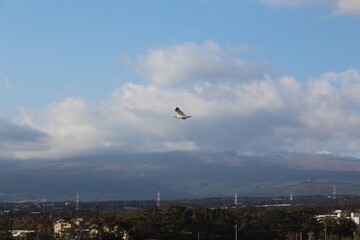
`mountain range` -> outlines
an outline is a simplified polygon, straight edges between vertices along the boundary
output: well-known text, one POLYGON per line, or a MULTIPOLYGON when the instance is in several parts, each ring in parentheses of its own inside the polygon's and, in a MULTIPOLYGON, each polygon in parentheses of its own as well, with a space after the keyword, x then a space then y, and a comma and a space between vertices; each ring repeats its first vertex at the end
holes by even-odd
POLYGON ((78 193, 81 201, 124 200, 155 200, 160 190, 162 199, 176 199, 227 196, 232 196, 236 193, 240 196, 261 196, 300 195, 331 195, 335 186, 338 194, 360 194, 360 159, 356 158, 331 154, 326 152, 313 154, 284 152, 259 155, 240 155, 231 152, 211 153, 187 152, 168 152, 166 153, 128 154, 112 156, 87 156, 53 160, 0 160, 0 201, 37 201, 41 200, 54 201, 72 201, 78 193))

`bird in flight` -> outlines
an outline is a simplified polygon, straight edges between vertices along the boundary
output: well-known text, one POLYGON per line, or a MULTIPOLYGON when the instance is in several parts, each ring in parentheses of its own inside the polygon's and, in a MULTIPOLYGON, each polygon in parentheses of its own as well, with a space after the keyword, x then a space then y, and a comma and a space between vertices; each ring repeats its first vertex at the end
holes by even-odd
POLYGON ((192 116, 188 116, 177 107, 176 107, 175 111, 177 112, 177 116, 176 114, 173 118, 182 119, 184 120, 191 117, 192 116))

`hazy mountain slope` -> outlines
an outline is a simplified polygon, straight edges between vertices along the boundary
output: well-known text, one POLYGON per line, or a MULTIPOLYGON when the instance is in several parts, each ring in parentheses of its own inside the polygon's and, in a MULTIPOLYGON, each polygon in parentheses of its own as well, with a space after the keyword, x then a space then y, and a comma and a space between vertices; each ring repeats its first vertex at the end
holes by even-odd
POLYGON ((236 193, 247 196, 262 195, 286 195, 292 192, 297 195, 310 194, 331 194, 332 186, 336 185, 339 193, 348 193, 355 194, 360 192, 360 161, 356 159, 326 154, 302 154, 280 153, 263 156, 240 156, 230 153, 219 153, 213 154, 173 152, 169 153, 123 155, 119 156, 97 156, 62 159, 54 161, 0 161, 0 200, 44 199, 55 200, 73 199, 78 192, 83 200, 128 199, 155 199, 157 191, 161 191, 161 195, 163 199, 194 197, 221 196, 230 196, 236 193), (314 167, 311 167, 311 162, 315 162, 314 167))

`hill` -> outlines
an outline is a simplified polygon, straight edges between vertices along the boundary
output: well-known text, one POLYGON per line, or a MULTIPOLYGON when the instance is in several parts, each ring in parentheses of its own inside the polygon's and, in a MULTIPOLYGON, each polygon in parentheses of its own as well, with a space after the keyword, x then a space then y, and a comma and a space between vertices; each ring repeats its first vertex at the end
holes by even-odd
POLYGON ((232 153, 203 153, 169 152, 167 153, 135 154, 112 156, 100 156, 78 157, 55 160, 38 160, 24 161, 4 160, 0 161, 0 201, 34 200, 45 199, 52 201, 67 200, 74 200, 76 193, 80 194, 81 200, 86 201, 140 199, 156 199, 157 191, 161 191, 161 199, 176 199, 200 197, 227 196, 232 196, 236 193, 242 196, 270 196, 287 195, 292 191, 294 195, 331 194, 335 185, 339 194, 360 194, 360 159, 329 154, 278 153, 254 156, 242 156, 232 153))

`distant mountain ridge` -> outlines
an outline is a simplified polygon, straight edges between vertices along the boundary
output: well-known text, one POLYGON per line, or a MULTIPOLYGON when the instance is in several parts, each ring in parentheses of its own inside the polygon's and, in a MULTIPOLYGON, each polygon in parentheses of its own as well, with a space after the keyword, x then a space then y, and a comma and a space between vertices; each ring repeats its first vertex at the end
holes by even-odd
POLYGON ((74 200, 76 193, 80 193, 82 201, 105 200, 142 199, 156 199, 157 191, 161 191, 162 199, 173 199, 220 196, 232 196, 236 193, 245 196, 268 196, 287 195, 291 192, 295 195, 330 194, 335 185, 339 194, 360 194, 360 159, 330 154, 314 154, 281 152, 263 155, 242 156, 232 153, 217 153, 169 152, 166 153, 132 154, 113 156, 99 156, 77 157, 55 160, 7 161, 0 161, 0 201, 35 200, 44 199, 53 201, 66 200, 74 200))

